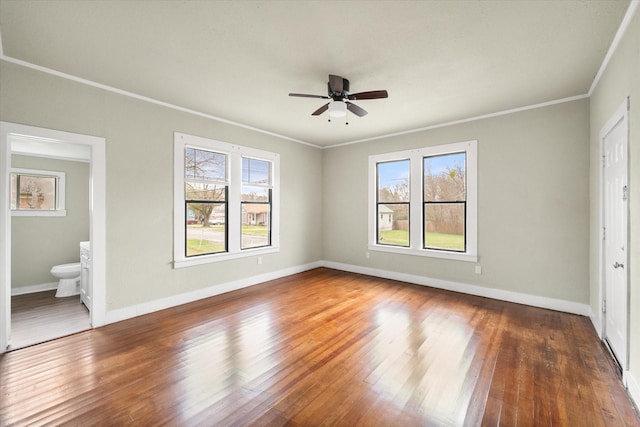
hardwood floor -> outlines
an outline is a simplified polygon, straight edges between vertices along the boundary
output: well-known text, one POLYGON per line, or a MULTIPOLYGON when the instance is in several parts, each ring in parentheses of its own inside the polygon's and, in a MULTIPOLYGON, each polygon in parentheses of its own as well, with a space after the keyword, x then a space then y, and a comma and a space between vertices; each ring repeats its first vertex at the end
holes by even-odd
POLYGON ((56 290, 52 290, 29 294, 13 296, 12 301, 10 349, 17 349, 86 330, 91 328, 89 313, 85 306, 80 301, 80 295, 59 298, 55 297, 56 290))
POLYGON ((15 351, 0 356, 0 425, 248 425, 314 425, 555 426, 640 426, 639 419, 614 366, 587 318, 327 269, 318 269, 15 351))

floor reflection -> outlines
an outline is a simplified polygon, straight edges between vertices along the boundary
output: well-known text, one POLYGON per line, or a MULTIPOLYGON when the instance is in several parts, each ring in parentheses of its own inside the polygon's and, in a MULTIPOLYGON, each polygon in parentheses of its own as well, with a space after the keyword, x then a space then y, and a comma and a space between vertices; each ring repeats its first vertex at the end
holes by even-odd
MULTIPOLYGON (((219 319, 198 327, 198 331, 190 330, 190 338, 183 342, 183 356, 180 364, 184 367, 180 380, 182 393, 180 397, 182 416, 189 417, 212 407, 235 392, 246 393, 258 386, 254 383, 280 361, 269 349, 273 344, 276 331, 273 325, 270 304, 262 304, 225 317, 223 321, 219 319)), ((268 382, 268 377, 261 379, 268 382)))
MULTIPOLYGON (((424 319, 412 319, 410 311, 399 305, 394 307, 385 306, 378 309, 375 314, 375 320, 379 330, 375 340, 375 349, 371 354, 371 364, 376 367, 366 380, 378 394, 401 409, 408 407, 423 413, 429 421, 462 426, 478 375, 469 374, 478 342, 474 337, 473 328, 453 313, 443 309, 433 309, 426 313, 424 319)), ((412 313, 416 316, 415 309, 412 313)))

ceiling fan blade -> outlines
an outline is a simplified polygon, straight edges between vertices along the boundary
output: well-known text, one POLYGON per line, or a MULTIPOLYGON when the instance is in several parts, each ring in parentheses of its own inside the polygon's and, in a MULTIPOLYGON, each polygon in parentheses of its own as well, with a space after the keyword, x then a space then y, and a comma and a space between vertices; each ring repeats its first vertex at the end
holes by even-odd
POLYGON ((370 91, 357 93, 348 95, 348 99, 353 100, 360 100, 373 99, 388 98, 388 92, 385 90, 378 90, 376 91, 370 91))
POLYGON ((289 93, 289 96, 298 97, 316 98, 325 99, 331 99, 327 96, 315 95, 307 94, 293 93, 289 93))
POLYGON ((319 115, 323 113, 327 110, 330 103, 327 103, 312 113, 312 115, 319 115))
POLYGON ((333 75, 329 75, 329 87, 333 93, 339 94, 343 92, 343 78, 340 76, 333 75))
POLYGON ((368 112, 360 107, 354 104, 347 101, 346 103, 347 105, 347 109, 359 117, 362 117, 369 113, 368 112))

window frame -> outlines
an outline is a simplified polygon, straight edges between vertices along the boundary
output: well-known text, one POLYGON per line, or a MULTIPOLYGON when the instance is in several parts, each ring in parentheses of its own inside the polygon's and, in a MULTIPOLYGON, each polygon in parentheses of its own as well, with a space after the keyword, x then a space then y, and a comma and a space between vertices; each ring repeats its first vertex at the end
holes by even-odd
POLYGON ((369 155, 368 176, 369 189, 368 194, 368 250, 386 252, 472 262, 478 262, 478 193, 477 140, 466 141, 395 152, 373 155, 369 155), (466 152, 466 225, 465 230, 466 248, 464 252, 441 249, 430 249, 424 248, 424 223, 423 219, 424 205, 424 183, 423 158, 456 153, 466 152), (410 174, 409 247, 382 245, 377 243, 377 163, 399 160, 410 159, 410 174))
MULTIPOLYGON (((17 168, 12 168, 10 174, 37 176, 48 178, 52 177, 56 178, 55 191, 55 209, 51 210, 25 209, 11 209, 11 216, 66 216, 66 172, 33 169, 17 168)), ((9 195, 11 195, 11 189, 10 187, 9 195)), ((17 196, 19 199, 19 189, 17 196)), ((11 205, 11 199, 9 205, 11 205)))
POLYGON ((174 131, 174 257, 173 264, 174 268, 179 268, 277 252, 279 251, 279 154, 182 133, 174 131), (227 155, 227 215, 225 219, 227 236, 227 251, 186 257, 186 229, 185 168, 184 164, 186 147, 211 151, 227 155), (241 223, 242 163, 243 157, 267 161, 271 163, 271 177, 272 181, 271 198, 271 237, 269 246, 241 249, 242 230, 241 223))
MULTIPOLYGON (((241 181, 241 198, 240 205, 241 219, 242 217, 242 211, 245 205, 264 205, 268 206, 269 220, 268 218, 269 226, 266 245, 258 246, 253 246, 245 248, 242 247, 242 227, 241 230, 241 238, 240 245, 242 251, 267 247, 271 246, 272 236, 272 231, 273 189, 273 178, 272 173, 273 163, 269 162, 271 165, 269 172, 271 176, 268 184, 264 184, 247 182, 241 181), (253 187, 266 189, 268 194, 268 201, 246 201, 242 200, 243 191, 245 187, 253 187)), ((246 155, 242 155, 242 159, 246 159, 250 162, 251 160, 264 161, 264 159, 262 159, 246 155)))

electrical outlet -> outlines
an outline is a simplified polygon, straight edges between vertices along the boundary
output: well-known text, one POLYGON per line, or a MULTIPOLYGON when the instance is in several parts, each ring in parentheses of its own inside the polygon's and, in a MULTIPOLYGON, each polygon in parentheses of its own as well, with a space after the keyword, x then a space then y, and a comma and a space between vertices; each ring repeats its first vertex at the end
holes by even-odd
POLYGON ((482 269, 481 265, 476 265, 475 268, 475 273, 478 274, 482 274, 482 269))
POLYGON ((262 264, 262 257, 257 257, 257 264, 260 265, 262 264))
POLYGON ((370 258, 370 254, 371 253, 367 252, 366 251, 365 256, 368 260, 370 258))

